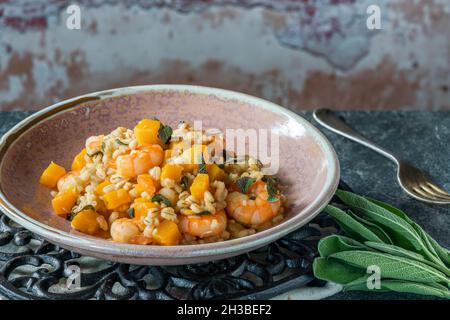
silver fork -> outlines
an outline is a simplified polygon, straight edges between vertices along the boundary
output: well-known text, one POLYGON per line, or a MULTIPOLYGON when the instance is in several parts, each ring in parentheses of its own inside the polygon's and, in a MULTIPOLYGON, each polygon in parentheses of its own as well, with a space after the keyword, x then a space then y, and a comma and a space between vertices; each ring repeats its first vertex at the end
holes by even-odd
POLYGON ((319 109, 314 111, 313 115, 315 120, 326 128, 349 139, 359 143, 375 151, 393 161, 397 164, 397 177, 400 184, 404 191, 411 196, 421 201, 437 204, 450 204, 450 194, 439 187, 435 184, 421 171, 405 161, 399 158, 391 152, 373 143, 351 128, 329 110, 325 109, 319 109))

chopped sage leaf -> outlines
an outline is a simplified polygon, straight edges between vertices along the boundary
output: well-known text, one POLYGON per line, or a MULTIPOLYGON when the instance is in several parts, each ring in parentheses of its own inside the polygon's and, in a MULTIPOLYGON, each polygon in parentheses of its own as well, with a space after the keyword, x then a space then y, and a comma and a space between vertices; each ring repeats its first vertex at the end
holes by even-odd
POLYGON ((204 160, 203 155, 201 161, 201 162, 198 167, 198 173, 208 173, 206 168, 206 164, 204 160))
POLYGON ((153 196, 151 200, 152 202, 156 202, 163 203, 167 206, 172 206, 171 201, 162 195, 160 194, 156 194, 158 195, 153 196))
POLYGON ((99 155, 99 154, 103 156, 103 152, 101 151, 97 151, 91 154, 88 154, 89 157, 93 157, 99 155))
POLYGON ((236 182, 236 186, 240 192, 245 194, 248 193, 249 190, 254 181, 255 180, 249 177, 240 177, 236 182))
POLYGON ((72 211, 70 213, 66 218, 68 221, 72 221, 75 216, 80 212, 81 212, 85 210, 91 210, 95 211, 95 207, 91 205, 86 205, 81 209, 77 211, 76 212, 72 211))
POLYGON ((158 136, 161 141, 165 144, 168 144, 170 141, 173 131, 171 127, 162 123, 160 123, 160 126, 158 132, 158 136))
POLYGON ((182 188, 186 190, 188 187, 189 180, 187 176, 183 176, 180 181, 180 185, 182 188))
POLYGON ((135 212, 134 208, 129 208, 127 211, 128 215, 132 218, 136 217, 135 216, 135 212))
POLYGON ((278 194, 279 194, 278 185, 278 180, 275 178, 267 176, 265 176, 262 180, 266 182, 266 186, 269 197, 268 197, 267 201, 271 202, 275 202, 279 201, 278 194))
POLYGON ((123 142, 119 139, 116 139, 116 143, 120 145, 128 146, 128 144, 123 142))
POLYGON ((76 213, 86 210, 91 210, 95 211, 95 207, 91 205, 87 205, 85 206, 80 210, 76 213))

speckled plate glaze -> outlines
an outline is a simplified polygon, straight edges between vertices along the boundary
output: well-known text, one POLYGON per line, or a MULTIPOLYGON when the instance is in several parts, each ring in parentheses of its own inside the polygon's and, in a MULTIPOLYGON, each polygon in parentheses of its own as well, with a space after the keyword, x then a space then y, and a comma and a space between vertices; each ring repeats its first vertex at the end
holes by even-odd
POLYGON ((335 151, 325 137, 314 127, 298 115, 270 102, 241 93, 206 87, 178 85, 151 85, 115 89, 84 95, 58 103, 34 114, 17 125, 2 137, 0 143, 0 207, 11 219, 53 243, 82 254, 125 263, 152 265, 174 265, 203 262, 237 255, 260 247, 280 238, 305 224, 323 209, 336 190, 339 179, 339 164, 335 151), (269 229, 247 237, 217 243, 177 246, 143 246, 117 243, 89 236, 72 230, 68 221, 55 215, 51 208, 51 196, 49 190, 38 183, 39 177, 43 170, 52 160, 69 168, 74 155, 81 149, 87 136, 109 132, 118 126, 133 127, 138 120, 154 116, 175 127, 180 120, 202 120, 205 128, 239 128, 270 129, 279 135, 280 169, 278 175, 288 187, 286 193, 290 205, 283 222, 269 229))

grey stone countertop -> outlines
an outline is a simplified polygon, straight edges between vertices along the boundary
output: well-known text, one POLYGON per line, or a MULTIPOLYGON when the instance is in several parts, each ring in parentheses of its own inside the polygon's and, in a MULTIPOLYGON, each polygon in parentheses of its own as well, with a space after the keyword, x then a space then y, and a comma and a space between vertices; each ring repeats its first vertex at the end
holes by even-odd
MULTIPOLYGON (((383 112, 340 112, 348 124, 370 139, 427 172, 436 183, 450 191, 450 112, 421 112, 385 111, 383 112)), ((395 164, 370 150, 322 128, 313 120, 311 113, 299 113, 323 131, 332 143, 338 154, 341 166, 341 177, 356 193, 369 196, 389 203, 402 209, 413 219, 417 222, 441 244, 446 247, 450 247, 449 229, 450 225, 450 206, 433 205, 417 201, 407 196, 398 185, 396 178, 395 164)), ((349 292, 342 292, 328 299, 412 299, 423 298, 415 295, 391 293, 349 292)), ((0 135, 31 113, 32 112, 0 112, 0 135)))

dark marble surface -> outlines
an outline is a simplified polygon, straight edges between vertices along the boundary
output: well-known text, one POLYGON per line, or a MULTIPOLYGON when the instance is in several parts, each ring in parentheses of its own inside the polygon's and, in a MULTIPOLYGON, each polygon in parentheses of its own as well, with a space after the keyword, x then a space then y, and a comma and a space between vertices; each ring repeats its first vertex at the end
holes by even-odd
MULTIPOLYGON (((367 137, 426 171, 438 184, 450 191, 450 112, 341 112, 347 123, 367 137)), ((449 229, 450 225, 450 206, 431 205, 417 201, 407 196, 401 189, 396 180, 396 167, 393 163, 370 150, 324 129, 320 128, 330 140, 334 146, 339 156, 341 167, 341 178, 357 193, 369 196, 392 204, 404 210, 440 243, 446 247, 450 247, 449 229)), ((345 292, 335 295, 330 299, 411 299, 424 298, 414 295, 388 293, 345 292)), ((2 134, 19 121, 27 116, 31 112, 0 112, 0 134, 2 134)), ((304 113, 303 115, 315 125, 320 127, 312 118, 311 113, 304 113)))

